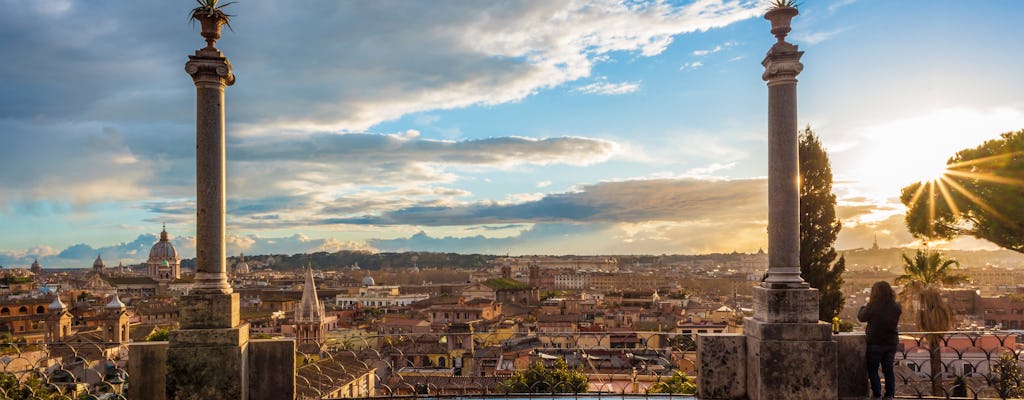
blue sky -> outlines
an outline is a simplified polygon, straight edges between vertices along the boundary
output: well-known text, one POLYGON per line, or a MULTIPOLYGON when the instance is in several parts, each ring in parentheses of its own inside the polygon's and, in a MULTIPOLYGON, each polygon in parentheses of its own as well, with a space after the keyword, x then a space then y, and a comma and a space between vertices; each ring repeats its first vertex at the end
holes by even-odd
MULTIPOLYGON (((350 249, 448 251, 524 254, 583 254, 749 252, 766 246, 766 94, 760 61, 773 41, 759 1, 519 1, 515 2, 307 1, 300 6, 244 0, 226 9, 236 15, 218 45, 233 63, 238 82, 227 90, 229 251, 256 254, 350 249)), ((84 1, 0 2, 0 44, 8 56, 0 73, 0 265, 25 266, 38 256, 44 266, 87 267, 98 253, 109 263, 143 261, 164 222, 184 257, 194 255, 194 88, 182 65, 204 42, 186 20, 189 1, 88 2, 84 1)), ((790 40, 806 51, 799 87, 800 125, 811 125, 830 152, 844 226, 837 248, 868 247, 875 234, 883 247, 916 245, 903 226, 900 187, 933 175, 955 151, 1024 127, 1022 24, 1021 2, 903 1, 804 1, 790 40)), ((984 241, 961 239, 944 245, 959 248, 986 248, 984 241)))

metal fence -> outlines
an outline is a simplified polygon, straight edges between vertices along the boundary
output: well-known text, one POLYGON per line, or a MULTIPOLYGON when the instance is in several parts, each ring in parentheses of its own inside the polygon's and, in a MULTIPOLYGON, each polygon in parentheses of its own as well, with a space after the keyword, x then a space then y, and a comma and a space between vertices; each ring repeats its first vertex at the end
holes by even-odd
POLYGON ((896 356, 897 395, 901 397, 920 398, 972 399, 998 398, 1003 399, 1024 397, 1024 383, 1020 356, 1024 346, 1021 340, 1021 332, 1007 331, 956 331, 935 333, 917 332, 901 334, 900 346, 896 356))
POLYGON ((126 368, 128 350, 126 345, 113 343, 78 342, 54 344, 26 344, 10 343, 0 344, 0 399, 98 399, 103 400, 124 399, 123 395, 128 379, 126 368))

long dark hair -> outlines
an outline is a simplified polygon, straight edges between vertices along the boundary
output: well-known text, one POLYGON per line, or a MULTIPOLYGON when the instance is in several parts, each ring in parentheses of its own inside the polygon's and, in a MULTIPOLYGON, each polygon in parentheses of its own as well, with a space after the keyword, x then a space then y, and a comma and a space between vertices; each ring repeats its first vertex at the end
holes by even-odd
POLYGON ((868 305, 887 305, 895 302, 895 293, 890 284, 886 281, 879 281, 874 283, 871 289, 869 301, 868 305))

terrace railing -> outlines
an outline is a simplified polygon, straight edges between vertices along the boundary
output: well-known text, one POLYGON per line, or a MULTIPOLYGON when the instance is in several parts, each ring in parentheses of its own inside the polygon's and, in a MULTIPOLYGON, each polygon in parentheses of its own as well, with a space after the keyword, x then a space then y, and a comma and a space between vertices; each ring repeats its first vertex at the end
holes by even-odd
POLYGON ((1021 332, 1009 331, 954 331, 950 332, 914 332, 901 334, 900 346, 896 356, 897 396, 913 398, 980 399, 997 399, 1020 398, 1024 395, 1024 384, 1022 372, 1021 353, 1024 348, 1021 332))
POLYGON ((8 343, 0 344, 0 399, 99 399, 103 400, 122 399, 128 376, 126 369, 128 350, 126 345, 113 343, 77 342, 78 343, 40 344, 8 343))

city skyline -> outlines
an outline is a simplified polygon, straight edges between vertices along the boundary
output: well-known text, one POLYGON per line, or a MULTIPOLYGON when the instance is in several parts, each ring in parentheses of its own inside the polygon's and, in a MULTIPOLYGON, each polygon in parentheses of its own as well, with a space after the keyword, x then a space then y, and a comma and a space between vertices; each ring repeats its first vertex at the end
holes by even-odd
MULTIPOLYGON (((525 254, 588 254, 752 252, 767 245, 765 89, 760 61, 771 42, 763 19, 764 2, 729 1, 466 4, 431 2, 316 3, 300 8, 242 1, 226 9, 237 16, 218 45, 233 62, 239 83, 227 90, 229 250, 234 253, 292 253, 354 249, 390 251, 416 250, 525 254)), ((3 6, 0 42, 20 56, 3 67, 0 166, 1 265, 25 266, 38 256, 48 266, 88 266, 99 252, 109 263, 142 261, 164 222, 185 259, 194 254, 194 90, 182 68, 186 56, 202 45, 196 31, 177 16, 180 4, 141 2, 116 7, 68 1, 3 6), (48 20, 47 29, 28 29, 26 21, 48 20)), ((804 4, 790 40, 806 51, 800 82, 800 125, 812 125, 830 154, 843 226, 837 248, 869 247, 875 234, 883 247, 916 245, 902 224, 899 189, 938 170, 954 152, 1024 126, 1024 105, 1014 94, 1024 78, 1013 72, 1021 57, 1010 1, 953 8, 953 2, 937 2, 925 8, 867 0, 804 4)), ((958 239, 950 248, 995 248, 980 240, 958 239)))

